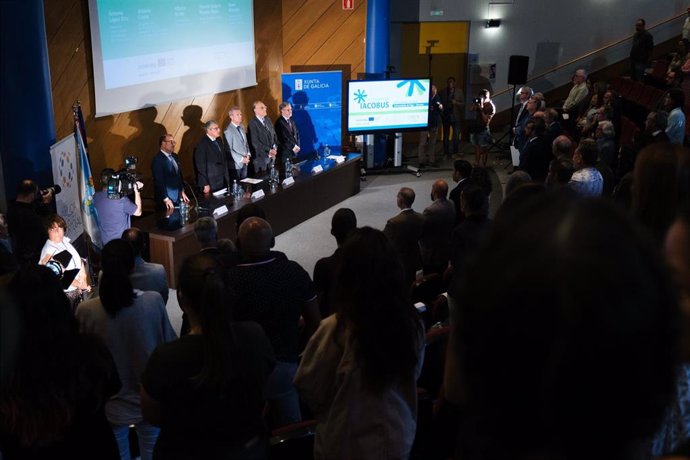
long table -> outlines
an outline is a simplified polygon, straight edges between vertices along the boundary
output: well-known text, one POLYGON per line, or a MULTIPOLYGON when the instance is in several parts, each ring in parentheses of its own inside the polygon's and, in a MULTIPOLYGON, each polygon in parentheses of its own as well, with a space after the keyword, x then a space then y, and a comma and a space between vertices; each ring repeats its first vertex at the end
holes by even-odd
MULTIPOLYGON (((294 178, 296 183, 284 188, 280 186, 273 190, 265 182, 257 187, 264 189, 265 197, 254 201, 246 193, 244 198, 236 202, 230 197, 211 198, 206 200, 200 199, 199 204, 207 206, 210 211, 222 205, 227 206, 228 212, 216 218, 218 225, 218 237, 236 239, 237 212, 248 203, 255 202, 263 209, 275 235, 282 233, 344 200, 360 192, 360 172, 361 154, 348 154, 346 161, 338 164, 331 160, 308 161, 299 165, 299 171, 294 178), (319 164, 324 170, 317 174, 311 174, 312 168, 319 164)), ((194 235, 193 226, 194 221, 204 215, 210 215, 209 211, 191 210, 188 218, 171 227, 170 222, 175 216, 167 216, 163 213, 157 213, 133 220, 132 225, 139 228, 148 235, 150 261, 161 264, 165 267, 169 286, 175 289, 177 277, 183 260, 188 256, 200 251, 200 246, 194 235)))

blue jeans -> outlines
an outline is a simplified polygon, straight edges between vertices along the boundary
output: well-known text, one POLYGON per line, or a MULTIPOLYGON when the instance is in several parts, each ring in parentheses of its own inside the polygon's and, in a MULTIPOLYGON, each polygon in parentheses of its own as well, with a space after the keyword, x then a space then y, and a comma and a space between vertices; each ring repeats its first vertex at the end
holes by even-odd
MULTIPOLYGON (((153 452, 160 430, 161 429, 143 421, 136 424, 135 426, 139 443, 139 447, 141 460, 151 460, 153 452)), ((130 460, 129 431, 129 425, 111 425, 120 453, 121 460, 130 460)))
POLYGON ((293 382, 297 369, 297 363, 280 361, 276 361, 275 368, 269 377, 264 389, 264 395, 269 404, 270 410, 271 427, 275 428, 299 422, 301 421, 301 413, 299 405, 299 398, 293 382))

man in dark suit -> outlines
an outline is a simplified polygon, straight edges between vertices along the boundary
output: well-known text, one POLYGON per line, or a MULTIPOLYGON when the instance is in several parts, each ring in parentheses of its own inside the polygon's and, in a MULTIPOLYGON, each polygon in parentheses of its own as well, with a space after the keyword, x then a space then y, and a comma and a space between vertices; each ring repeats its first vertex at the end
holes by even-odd
POLYGON ((241 180, 247 177, 247 171, 251 156, 249 148, 249 141, 242 125, 243 116, 240 107, 234 106, 229 111, 230 123, 225 131, 225 136, 227 143, 227 147, 233 162, 234 171, 235 171, 234 179, 241 180))
POLYGON ((166 134, 160 137, 160 150, 154 157, 152 161, 152 171, 154 186, 154 198, 156 210, 168 210, 173 209, 175 205, 179 205, 181 199, 186 204, 189 200, 184 191, 184 186, 183 177, 178 157, 174 152, 176 142, 171 134, 166 134))
POLYGON ((419 242, 422 259, 422 264, 424 275, 434 273, 443 274, 447 267, 449 259, 451 234, 455 225, 456 214, 454 202, 447 200, 448 190, 448 184, 443 179, 438 179, 433 183, 431 194, 433 203, 422 212, 425 219, 423 235, 419 242))
POLYGON ((285 161, 288 158, 292 158, 296 156, 300 150, 299 144, 300 142, 298 129, 296 124, 292 118, 292 108, 290 103, 284 102, 279 105, 281 115, 275 123, 275 130, 278 141, 278 155, 281 161, 285 161))
POLYGON ((457 186, 450 192, 450 199, 454 204, 456 215, 455 225, 459 225, 465 217, 461 209, 461 194, 463 190, 470 182, 470 177, 472 170, 472 165, 466 160, 459 159, 454 161, 453 181, 457 182, 457 186))
POLYGON ((218 123, 214 120, 209 120, 203 125, 206 132, 195 148, 194 155, 194 162, 197 181, 197 185, 203 193, 209 193, 223 188, 227 186, 229 181, 229 173, 228 169, 230 161, 229 154, 226 147, 221 139, 221 132, 218 123))
POLYGON ((545 123, 543 119, 538 117, 530 119, 525 128, 526 142, 520 152, 520 158, 519 169, 528 173, 533 181, 539 183, 544 183, 552 156, 549 146, 544 143, 543 138, 545 130, 545 123))
POLYGON ((270 167, 272 161, 276 159, 278 140, 273 124, 267 115, 267 109, 265 104, 260 101, 255 101, 253 107, 255 116, 250 122, 248 127, 250 143, 250 147, 253 159, 254 172, 257 176, 265 174, 270 167))
POLYGON ((411 188, 402 187, 397 195, 397 205, 401 211, 398 215, 388 220, 383 232, 387 236, 399 253, 403 266, 406 281, 411 285, 416 280, 416 273, 422 264, 419 242, 424 230, 424 218, 421 214, 414 211, 411 207, 415 199, 415 193, 411 188))

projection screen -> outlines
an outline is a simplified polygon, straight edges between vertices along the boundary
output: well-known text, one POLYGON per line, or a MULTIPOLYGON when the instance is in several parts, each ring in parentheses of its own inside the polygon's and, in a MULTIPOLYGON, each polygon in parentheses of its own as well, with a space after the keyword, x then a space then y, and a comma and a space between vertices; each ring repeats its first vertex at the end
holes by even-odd
POLYGON ((252 0, 213 1, 205 0, 89 0, 89 7, 97 117, 141 108, 200 95, 217 93, 256 85, 253 10, 252 0))

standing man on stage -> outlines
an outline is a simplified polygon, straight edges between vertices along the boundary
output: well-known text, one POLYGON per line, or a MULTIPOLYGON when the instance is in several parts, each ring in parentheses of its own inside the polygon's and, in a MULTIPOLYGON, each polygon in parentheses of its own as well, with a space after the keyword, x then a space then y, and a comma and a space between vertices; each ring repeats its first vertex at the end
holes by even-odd
POLYGON ((441 92, 440 96, 443 107, 442 119, 443 121, 443 141, 444 155, 448 156, 459 153, 460 128, 460 120, 462 117, 462 112, 464 105, 464 94, 462 90, 456 88, 456 79, 452 76, 447 79, 447 87, 441 92), (452 153, 450 149, 451 127, 452 129, 452 153))
POLYGON ((250 161, 251 154, 249 148, 249 141, 242 125, 242 113, 240 107, 234 106, 229 111, 230 123, 225 131, 225 136, 230 154, 234 164, 235 174, 234 179, 241 180, 247 177, 247 167, 250 161))
POLYGON ((209 193, 223 188, 228 186, 229 178, 229 173, 228 169, 229 161, 229 154, 221 139, 221 131, 218 123, 214 120, 209 120, 203 125, 206 132, 195 148, 194 153, 194 162, 197 181, 197 185, 203 193, 209 193))
POLYGON ((186 203, 190 201, 184 191, 184 186, 183 177, 178 157, 174 152, 176 142, 171 134, 168 133, 160 137, 160 150, 154 157, 152 161, 152 173, 154 185, 154 194, 155 208, 157 211, 164 210, 171 210, 182 201, 186 203))
POLYGON ((299 133, 296 124, 292 118, 292 108, 291 104, 287 102, 282 102, 279 107, 281 115, 276 122, 275 127, 275 131, 279 142, 278 147, 278 153, 282 162, 288 158, 292 158, 296 156, 300 150, 299 143, 299 133))
POLYGON ((275 160, 277 153, 277 148, 278 142, 276 133, 272 123, 267 114, 267 109, 265 104, 260 101, 255 101, 253 107, 255 116, 249 123, 248 127, 251 152, 254 158, 253 162, 255 175, 260 176, 266 173, 270 166, 271 162, 275 160))

